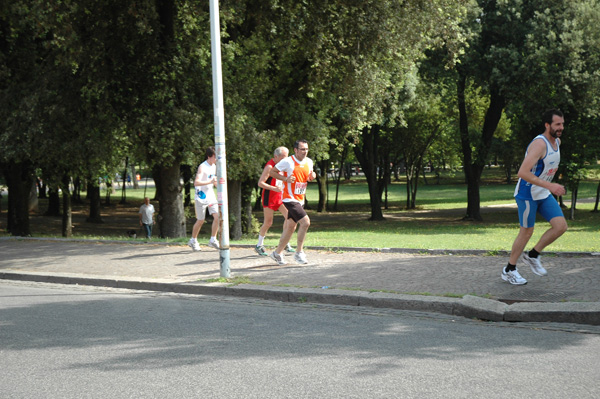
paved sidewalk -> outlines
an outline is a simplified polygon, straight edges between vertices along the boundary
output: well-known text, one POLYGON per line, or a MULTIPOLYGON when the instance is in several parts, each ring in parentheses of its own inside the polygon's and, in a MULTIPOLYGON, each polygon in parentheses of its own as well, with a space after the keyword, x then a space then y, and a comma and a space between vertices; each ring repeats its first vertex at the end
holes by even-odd
POLYGON ((206 281, 220 277, 219 251, 201 244, 203 250, 195 253, 187 246, 139 242, 134 243, 78 240, 1 238, 0 243, 0 278, 6 279, 80 284, 200 294, 249 296, 275 300, 330 303, 438 312, 495 321, 541 321, 578 323, 600 325, 600 254, 561 254, 543 256, 543 262, 549 273, 547 277, 537 277, 528 268, 520 267, 521 274, 530 282, 524 286, 513 286, 501 280, 500 271, 508 256, 487 256, 467 251, 455 251, 451 254, 432 253, 421 254, 398 250, 360 250, 331 251, 310 249, 306 250, 309 265, 297 265, 291 256, 286 256, 287 265, 280 266, 268 257, 258 256, 252 248, 235 246, 230 249, 230 276, 239 282, 243 277, 250 280, 251 284, 236 284, 206 281))

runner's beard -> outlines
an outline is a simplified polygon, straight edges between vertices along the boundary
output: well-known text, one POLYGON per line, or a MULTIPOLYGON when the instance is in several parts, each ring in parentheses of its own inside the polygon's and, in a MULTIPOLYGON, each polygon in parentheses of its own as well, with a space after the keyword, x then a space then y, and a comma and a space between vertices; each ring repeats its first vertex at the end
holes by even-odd
POLYGON ((562 130, 555 130, 551 128, 550 129, 550 135, 554 138, 560 138, 562 134, 562 130))

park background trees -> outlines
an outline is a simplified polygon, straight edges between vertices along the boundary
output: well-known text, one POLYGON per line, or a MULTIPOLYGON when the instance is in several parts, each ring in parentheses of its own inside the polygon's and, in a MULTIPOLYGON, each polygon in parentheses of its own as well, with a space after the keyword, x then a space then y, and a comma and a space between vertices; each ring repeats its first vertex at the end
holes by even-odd
MULTIPOLYGON (((442 169, 461 158, 469 195, 465 219, 480 220, 478 187, 482 170, 493 156, 505 164, 508 180, 528 141, 540 130, 539 116, 546 107, 561 107, 568 123, 563 152, 563 178, 573 196, 586 164, 597 159, 598 91, 600 84, 600 6, 596 0, 556 1, 526 0, 477 1, 473 0, 376 0, 358 1, 226 0, 221 2, 222 45, 231 237, 238 238, 251 225, 250 198, 260 171, 275 147, 306 137, 319 172, 319 211, 327 210, 328 172, 332 161, 342 164, 350 157, 359 162, 368 182, 372 220, 382 220, 382 197, 399 164, 405 166, 407 183, 407 208, 415 208, 419 173, 425 164, 442 169)), ((213 141, 209 17, 208 3, 183 0, 100 0, 85 2, 26 0, 7 0, 0 7, 0 167, 9 189, 8 230, 15 235, 29 235, 27 201, 36 173, 50 187, 63 192, 64 236, 70 235, 69 208, 71 181, 87 182, 91 221, 99 221, 99 182, 121 172, 124 159, 140 160, 151 170, 156 183, 162 234, 167 237, 183 237, 186 229, 181 180, 183 170, 188 181, 213 141)))
MULTIPOLYGON (((522 129, 518 134, 527 141, 540 132, 539 111, 550 108, 559 108, 563 110, 567 121, 575 122, 581 118, 597 118, 599 109, 595 93, 599 89, 600 77, 598 70, 597 50, 598 2, 594 0, 570 1, 507 0, 503 1, 478 1, 479 11, 465 22, 470 35, 469 45, 456 71, 457 92, 462 150, 464 158, 463 165, 468 186, 468 201, 466 219, 481 220, 479 194, 479 186, 481 173, 487 161, 493 138, 504 112, 518 123, 522 129), (466 87, 472 81, 484 90, 489 99, 483 124, 477 136, 473 136, 469 129, 469 119, 466 107, 466 87)), ((561 151, 563 158, 562 164, 570 164, 573 152, 561 151)))

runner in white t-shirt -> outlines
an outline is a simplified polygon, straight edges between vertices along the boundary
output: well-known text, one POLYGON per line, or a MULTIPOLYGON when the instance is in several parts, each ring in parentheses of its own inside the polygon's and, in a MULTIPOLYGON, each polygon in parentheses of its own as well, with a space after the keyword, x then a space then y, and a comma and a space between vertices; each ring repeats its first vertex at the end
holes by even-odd
POLYGON ((206 159, 198 168, 194 182, 195 192, 195 207, 196 221, 192 229, 192 237, 187 244, 195 251, 200 251, 200 247, 197 241, 197 237, 204 222, 207 209, 210 215, 213 216, 211 235, 208 245, 218 250, 219 248, 217 237, 219 226, 219 220, 218 205, 216 197, 214 193, 214 186, 217 182, 216 171, 216 153, 214 147, 208 147, 206 151, 206 159))

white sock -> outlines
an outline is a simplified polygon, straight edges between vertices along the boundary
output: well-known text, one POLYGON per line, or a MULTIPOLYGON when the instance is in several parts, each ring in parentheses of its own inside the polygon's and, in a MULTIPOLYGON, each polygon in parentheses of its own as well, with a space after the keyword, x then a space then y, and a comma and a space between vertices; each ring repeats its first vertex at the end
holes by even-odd
POLYGON ((258 238, 258 242, 257 246, 262 246, 264 242, 264 238, 266 237, 259 235, 258 238))
POLYGON ((210 241, 216 242, 217 240, 216 241, 216 236, 211 236, 210 241))

